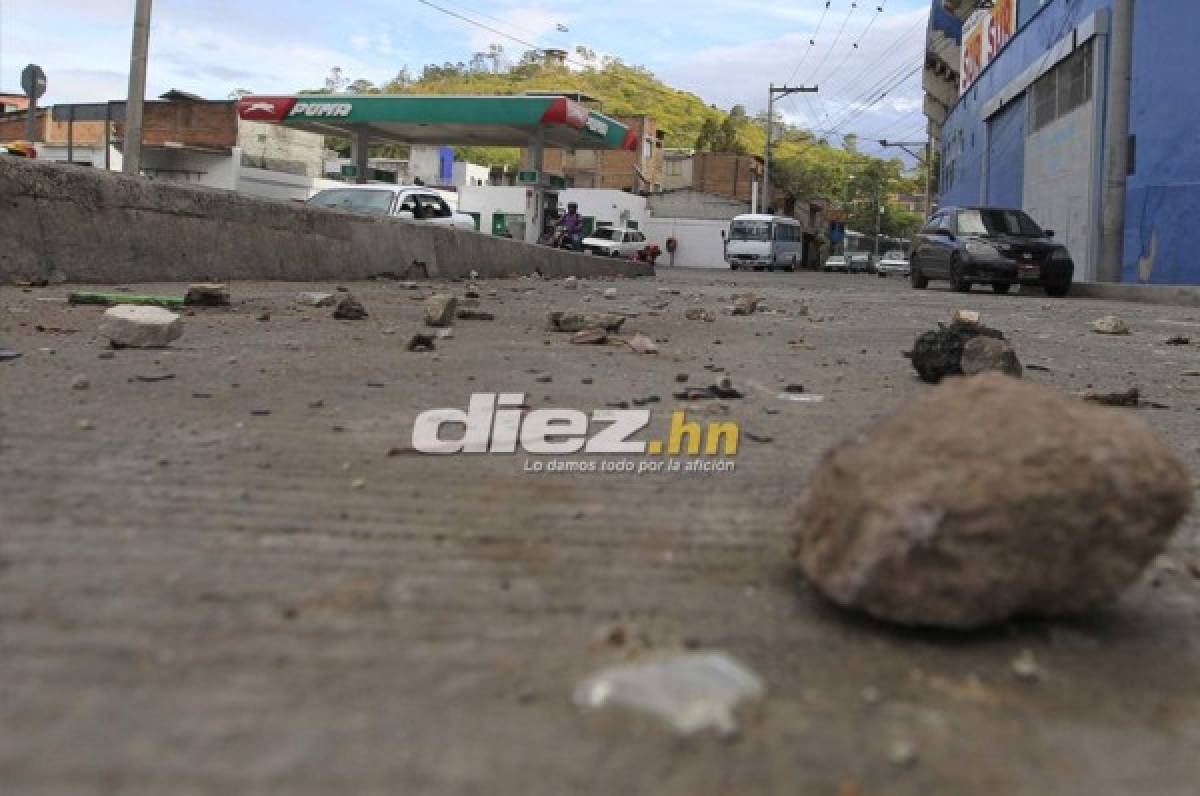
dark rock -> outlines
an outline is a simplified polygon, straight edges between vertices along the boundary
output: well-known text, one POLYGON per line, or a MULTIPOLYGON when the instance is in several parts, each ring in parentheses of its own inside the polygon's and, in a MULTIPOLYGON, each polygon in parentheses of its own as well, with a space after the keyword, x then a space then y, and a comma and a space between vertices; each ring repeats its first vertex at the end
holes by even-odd
POLYGON ((999 372, 1012 377, 1021 378, 1023 374, 1023 369, 1014 349, 1006 340, 980 336, 966 341, 961 359, 961 369, 964 375, 975 375, 991 371, 999 372))
POLYGON ((1004 340, 1003 332, 979 324, 955 321, 948 325, 940 324, 938 329, 926 332, 919 336, 910 355, 913 365, 924 382, 936 384, 947 376, 962 375, 962 357, 964 346, 972 339, 982 336, 1004 340))
POLYGON ((340 320, 361 320, 367 318, 368 314, 363 305, 351 293, 346 293, 338 302, 333 314, 334 318, 340 320))

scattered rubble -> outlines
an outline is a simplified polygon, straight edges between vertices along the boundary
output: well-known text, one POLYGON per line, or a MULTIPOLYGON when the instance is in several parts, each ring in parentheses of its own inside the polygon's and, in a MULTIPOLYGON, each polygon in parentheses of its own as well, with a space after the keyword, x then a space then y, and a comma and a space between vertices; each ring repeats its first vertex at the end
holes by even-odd
POLYGON ((575 333, 571 339, 572 344, 587 345, 601 345, 607 343, 608 337, 607 332, 601 328, 593 328, 591 329, 585 329, 575 333))
POLYGON ((1191 481, 1184 466, 1139 420, 1085 404, 1055 390, 993 373, 952 382, 922 395, 904 409, 826 455, 804 493, 796 554, 808 578, 833 601, 900 624, 974 628, 1022 615, 1063 615, 1091 610, 1114 600, 1163 549, 1191 502, 1191 481))
POLYGON ((311 307, 323 308, 333 306, 337 303, 338 298, 336 293, 310 292, 303 292, 297 295, 296 302, 311 307))
POLYGON ((104 314, 99 330, 100 334, 108 339, 113 348, 136 347, 142 348, 163 347, 182 336, 183 325, 181 316, 168 310, 153 306, 120 305, 108 309, 104 314))
POLYGON ((690 308, 685 313, 685 319, 693 321, 702 321, 710 323, 715 322, 716 318, 715 314, 708 310, 701 308, 690 308))
POLYGON ((688 387, 684 390, 673 394, 675 400, 691 401, 714 400, 736 400, 744 398, 744 394, 734 388, 730 379, 726 378, 721 380, 720 384, 703 387, 688 387))
POLYGON ((184 304, 191 306, 229 306, 231 298, 229 285, 217 283, 198 283, 190 285, 184 298, 184 304))
POLYGON ((1013 660, 1011 666, 1014 676, 1022 680, 1029 681, 1038 681, 1044 678, 1044 671, 1037 662, 1035 656, 1031 650, 1026 649, 1018 656, 1013 660))
POLYGON ((582 682, 575 690, 574 701, 578 706, 596 709, 617 706, 643 711, 665 721, 678 732, 686 734, 712 729, 725 736, 737 732, 736 709, 742 701, 762 699, 766 689, 760 677, 731 657, 722 652, 685 652, 666 657, 607 668, 582 682))
POLYGON ((991 371, 999 372, 1015 378, 1022 378, 1023 369, 1014 349, 1008 341, 984 336, 969 339, 964 345, 961 360, 961 369, 964 375, 969 376, 991 371))
POLYGON ((761 300, 755 294, 749 293, 735 297, 733 305, 732 314, 736 316, 745 316, 754 314, 758 309, 761 300))
POLYGON ((944 377, 963 374, 962 362, 964 346, 971 340, 978 337, 987 337, 1004 340, 1003 332, 984 326, 981 322, 961 320, 966 311, 959 310, 949 325, 939 323, 938 329, 925 332, 916 339, 912 353, 906 353, 923 382, 938 384, 944 377))
POLYGON ((406 347, 409 352, 429 352, 435 350, 435 340, 432 336, 421 334, 415 334, 409 340, 406 347))
POLYGON ((1132 387, 1122 392, 1108 393, 1090 393, 1083 396, 1085 401, 1115 408, 1141 408, 1168 409, 1168 405, 1142 400, 1140 388, 1132 387))
POLYGON ((425 324, 432 327, 447 327, 453 324, 459 301, 455 297, 444 295, 434 295, 427 300, 425 308, 425 324))
POLYGON ((363 305, 351 293, 345 293, 338 302, 333 314, 334 318, 340 320, 361 320, 367 318, 368 314, 363 305))
POLYGON ((633 335, 635 336, 626 343, 637 353, 644 355, 658 353, 658 347, 652 339, 641 333, 633 335))
POLYGON ((572 333, 593 328, 602 328, 609 332, 618 332, 626 320, 624 316, 617 314, 580 311, 553 311, 548 314, 548 330, 553 331, 572 333))
POLYGON ((467 321, 495 321, 495 316, 493 313, 474 309, 459 309, 455 314, 455 319, 467 321))
POLYGON ((1131 334, 1131 329, 1125 321, 1118 317, 1109 315, 1099 318, 1092 323, 1092 327, 1093 331, 1099 334, 1112 335, 1127 335, 1131 334))

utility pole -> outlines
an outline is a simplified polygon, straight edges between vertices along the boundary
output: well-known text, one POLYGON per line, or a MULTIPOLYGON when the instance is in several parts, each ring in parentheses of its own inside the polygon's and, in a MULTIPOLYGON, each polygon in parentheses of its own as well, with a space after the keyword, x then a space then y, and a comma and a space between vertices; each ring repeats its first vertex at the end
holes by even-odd
POLYGON ((877 188, 876 203, 876 220, 874 242, 874 261, 877 266, 879 261, 879 257, 881 229, 882 218, 884 214, 884 209, 882 201, 883 195, 883 183, 881 182, 877 188))
POLYGON ((1134 0, 1116 0, 1112 7, 1109 48, 1110 57, 1108 91, 1106 100, 1107 114, 1104 133, 1105 155, 1100 243, 1095 278, 1101 282, 1121 282, 1123 274, 1126 193, 1132 143, 1129 136, 1133 50, 1134 0))
POLYGON ((126 109, 123 161, 123 173, 138 176, 141 170, 143 130, 143 117, 148 55, 148 46, 152 0, 137 0, 134 21, 128 93, 126 109))
POLYGON ((932 153, 932 134, 930 134, 924 142, 899 142, 884 140, 878 140, 879 145, 884 148, 889 148, 893 147, 902 149, 919 162, 923 162, 925 167, 925 198, 924 202, 925 218, 928 219, 932 213, 932 168, 933 164, 932 153), (923 147, 924 151, 923 157, 912 150, 916 147, 923 147))
POLYGON ((763 186, 763 197, 762 204, 767 210, 771 209, 774 197, 770 180, 771 152, 772 148, 774 125, 774 104, 776 96, 783 97, 799 93, 818 93, 818 86, 802 86, 790 87, 785 85, 778 87, 771 83, 769 89, 769 95, 767 116, 766 145, 764 163, 763 186))

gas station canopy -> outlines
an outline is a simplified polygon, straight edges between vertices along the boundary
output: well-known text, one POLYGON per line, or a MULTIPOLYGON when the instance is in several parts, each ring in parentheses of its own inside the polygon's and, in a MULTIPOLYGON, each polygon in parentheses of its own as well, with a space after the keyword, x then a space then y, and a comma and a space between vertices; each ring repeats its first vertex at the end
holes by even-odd
POLYGON ((238 101, 238 113, 242 120, 279 124, 320 134, 408 144, 527 147, 535 136, 542 139, 545 146, 573 150, 638 150, 638 135, 619 122, 563 96, 446 96, 424 95, 301 95, 297 96, 246 96, 238 101))

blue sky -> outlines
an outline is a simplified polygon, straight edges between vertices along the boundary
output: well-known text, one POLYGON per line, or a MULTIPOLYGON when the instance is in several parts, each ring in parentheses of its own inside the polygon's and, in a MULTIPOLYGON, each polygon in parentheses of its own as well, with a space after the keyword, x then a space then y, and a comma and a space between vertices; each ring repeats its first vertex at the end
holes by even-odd
MULTIPOLYGON (((692 91, 724 109, 741 102, 753 112, 764 107, 768 82, 817 81, 823 89, 819 97, 791 98, 781 108, 790 121, 878 138, 921 138, 919 73, 892 92, 884 101, 848 119, 862 104, 854 102, 888 74, 920 65, 929 0, 830 0, 794 0, 790 2, 698 0, 647 3, 642 0, 609 0, 605 3, 540 3, 529 0, 430 0, 443 7, 543 47, 575 48, 576 44, 646 66, 672 85, 692 91)), ((220 99, 236 88, 283 93, 321 85, 331 66, 340 66, 349 77, 383 82, 405 65, 417 73, 423 64, 462 61, 496 41, 515 59, 524 48, 520 43, 448 16, 416 0, 243 0, 155 0, 148 93, 153 96, 173 87, 220 99)), ((43 65, 51 86, 44 102, 93 101, 121 97, 126 89, 133 0, 0 0, 0 89, 17 90, 21 68, 31 60, 43 65)))

